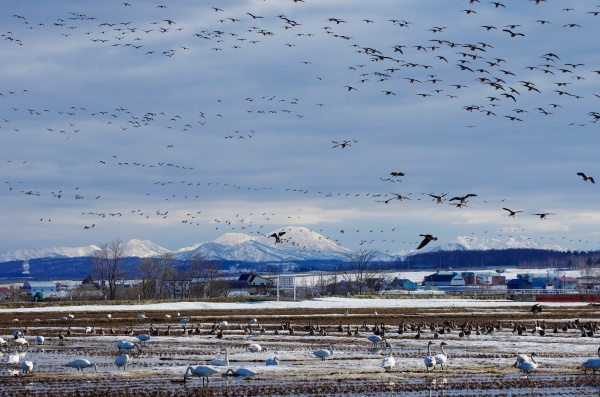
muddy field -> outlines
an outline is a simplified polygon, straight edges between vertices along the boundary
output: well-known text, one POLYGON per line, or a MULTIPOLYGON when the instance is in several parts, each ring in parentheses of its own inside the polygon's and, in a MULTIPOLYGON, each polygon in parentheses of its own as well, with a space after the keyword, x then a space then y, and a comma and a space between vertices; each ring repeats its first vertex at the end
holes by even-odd
POLYGON ((201 310, 182 313, 168 312, 114 312, 76 313, 71 317, 63 312, 0 314, 0 335, 8 343, 2 349, 0 376, 0 396, 274 396, 278 395, 353 396, 393 395, 412 396, 446 395, 451 396, 600 396, 600 375, 584 374, 580 365, 588 358, 596 357, 600 342, 594 328, 600 316, 600 306, 545 307, 542 313, 534 316, 528 308, 517 306, 484 309, 450 308, 396 308, 374 309, 356 309, 347 315, 340 309, 201 310), (206 387, 202 378, 194 376, 183 382, 187 366, 209 365, 213 359, 225 359, 225 347, 228 351, 229 366, 212 366, 220 372, 210 377, 206 387), (447 364, 428 372, 424 364, 428 341, 433 341, 432 354, 439 353, 441 341, 446 342, 447 364), (513 365, 518 353, 537 353, 539 367, 527 378, 513 365), (30 348, 23 346, 17 353, 21 362, 28 360, 35 365, 30 373, 22 374, 21 364, 5 365, 17 348, 14 331, 21 331, 30 348), (130 351, 131 361, 125 370, 116 368, 115 360, 121 353, 116 345, 120 340, 141 344, 130 351), (382 368, 382 359, 390 354, 383 342, 376 345, 367 338, 376 334, 383 336, 391 347, 396 364, 389 373, 382 368), (242 366, 257 373, 250 377, 221 376, 230 368, 236 370, 242 366), (64 365, 76 359, 87 359, 98 367, 79 370, 64 365), (330 346, 334 353, 322 361, 312 353, 330 346), (247 347, 258 344, 267 350, 253 353, 247 347), (266 365, 266 359, 279 357, 279 365, 266 365), (140 343, 139 334, 150 334, 150 340, 140 343), (44 336, 44 345, 37 344, 36 336, 44 336), (517 325, 521 326, 520 332, 514 330, 517 325))

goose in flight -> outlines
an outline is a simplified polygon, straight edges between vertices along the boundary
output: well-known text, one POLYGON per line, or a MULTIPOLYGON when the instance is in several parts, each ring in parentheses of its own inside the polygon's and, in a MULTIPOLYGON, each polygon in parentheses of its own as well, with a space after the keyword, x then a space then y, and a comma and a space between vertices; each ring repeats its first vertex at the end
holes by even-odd
POLYGON ((590 176, 585 175, 583 172, 578 172, 577 175, 581 176, 584 182, 590 181, 591 183, 595 183, 594 178, 590 176))
POLYGON ((467 201, 469 197, 474 197, 478 195, 476 194, 467 194, 467 195, 460 197, 454 197, 448 200, 449 201, 453 201, 458 200, 462 205, 466 204, 467 201))
POLYGON ((509 217, 513 217, 518 213, 524 212, 520 210, 514 211, 503 207, 503 209, 509 212, 509 217))
POLYGON ((549 215, 557 215, 554 213, 535 213, 537 214, 532 214, 538 216, 543 220, 543 219, 547 219, 546 217, 549 215))
POLYGON ((417 248, 417 250, 422 248, 427 245, 430 241, 434 240, 434 241, 438 239, 437 237, 433 236, 430 234, 420 234, 420 236, 424 237, 424 238, 421 242, 417 248))
POLYGON ((443 203, 443 198, 449 193, 439 195, 435 195, 431 193, 428 195, 430 196, 439 204, 443 203))
POLYGON ((274 237, 275 239, 275 244, 280 243, 282 242, 281 237, 282 236, 287 233, 284 231, 279 231, 281 232, 271 234, 269 237, 274 237))

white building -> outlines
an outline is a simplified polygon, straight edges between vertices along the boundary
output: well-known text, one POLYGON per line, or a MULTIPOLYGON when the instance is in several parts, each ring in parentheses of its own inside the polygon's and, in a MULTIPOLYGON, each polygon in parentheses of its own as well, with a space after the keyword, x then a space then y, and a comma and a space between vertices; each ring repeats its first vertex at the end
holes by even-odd
POLYGON ((42 292, 45 297, 52 296, 57 296, 57 286, 55 282, 47 281, 28 281, 23 284, 22 288, 22 292, 26 293, 30 295, 34 295, 38 292, 42 292))

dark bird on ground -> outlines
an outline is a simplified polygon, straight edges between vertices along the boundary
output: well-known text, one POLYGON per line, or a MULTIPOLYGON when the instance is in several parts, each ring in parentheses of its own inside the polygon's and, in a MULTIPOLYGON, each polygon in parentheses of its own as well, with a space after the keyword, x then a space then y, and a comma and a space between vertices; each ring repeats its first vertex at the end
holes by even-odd
POLYGON ((535 315, 536 315, 542 312, 542 307, 538 302, 531 307, 531 312, 535 315))
POLYGON ((589 181, 593 183, 595 183, 594 178, 590 176, 586 176, 583 172, 578 172, 577 175, 581 176, 584 182, 585 180, 585 182, 589 181))
POLYGON ((427 245, 430 241, 435 240, 439 239, 438 238, 429 234, 421 234, 419 235, 425 238, 421 241, 421 242, 417 248, 417 250, 422 248, 427 245))
POLYGON ((281 232, 271 234, 269 237, 274 237, 275 239, 275 244, 280 243, 282 242, 281 237, 282 236, 287 233, 284 231, 279 231, 281 232))
POLYGON ((518 213, 524 212, 520 210, 516 211, 511 210, 507 208, 502 208, 505 210, 509 212, 509 217, 513 217, 518 213))

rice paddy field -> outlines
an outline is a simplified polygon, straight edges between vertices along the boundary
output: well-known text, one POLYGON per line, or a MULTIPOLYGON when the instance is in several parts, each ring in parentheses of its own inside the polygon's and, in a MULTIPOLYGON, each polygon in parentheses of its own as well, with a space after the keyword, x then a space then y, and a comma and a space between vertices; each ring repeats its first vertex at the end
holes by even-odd
POLYGON ((307 307, 280 304, 215 305, 209 308, 171 305, 159 306, 97 306, 94 311, 73 307, 16 308, 0 310, 0 335, 6 343, 1 347, 0 396, 380 396, 600 396, 600 375, 582 370, 582 363, 589 358, 598 358, 597 322, 600 317, 600 306, 585 304, 543 304, 541 313, 532 314, 531 303, 455 300, 395 300, 387 299, 385 304, 376 300, 363 301, 359 308, 351 300, 317 301, 307 307), (440 344, 444 341, 447 360, 443 367, 426 368, 424 361, 431 340, 431 355, 441 353, 440 344), (536 353, 537 368, 527 375, 514 366, 517 355, 536 353), (186 368, 205 365, 218 371, 208 378, 190 375, 184 383, 186 368), (65 365, 77 359, 85 359, 97 366, 79 370, 65 365), (229 368, 235 371, 240 368, 251 369, 253 376, 223 376, 229 368), (127 353, 131 360, 125 368, 114 365, 118 356, 127 353), (382 367, 382 361, 391 354, 396 364, 388 371, 382 367), (131 350, 123 351, 118 348, 119 341, 137 343, 131 350), (23 374, 22 361, 31 361, 34 369, 23 374), (314 352, 328 349, 331 355, 321 360, 314 352), (279 359, 278 365, 266 365, 266 360, 279 359), (20 362, 8 364, 15 354, 20 362), (43 344, 38 344, 37 336, 43 336, 43 344), (251 351, 258 344, 263 351, 251 351), (386 341, 373 342, 376 336, 386 341), (142 334, 151 336, 142 342, 142 334))

